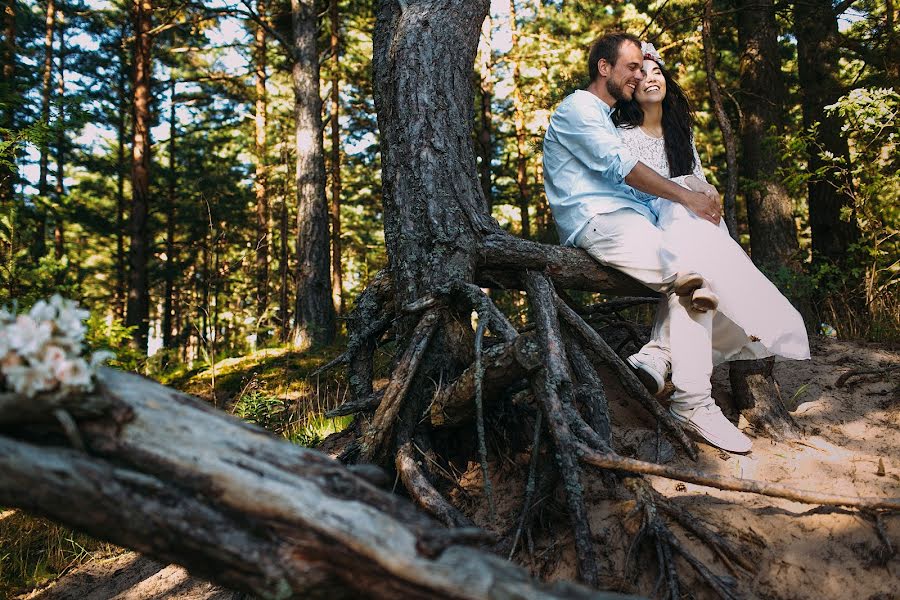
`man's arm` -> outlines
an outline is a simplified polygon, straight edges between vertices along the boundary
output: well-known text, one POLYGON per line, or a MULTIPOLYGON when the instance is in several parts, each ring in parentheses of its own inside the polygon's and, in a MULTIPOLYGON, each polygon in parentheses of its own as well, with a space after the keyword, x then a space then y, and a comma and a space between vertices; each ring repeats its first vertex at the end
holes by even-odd
POLYGON ((633 169, 627 175, 624 180, 629 186, 646 193, 681 204, 702 218, 717 226, 720 220, 720 207, 718 199, 705 194, 696 192, 681 186, 661 176, 641 162, 637 162, 633 169))

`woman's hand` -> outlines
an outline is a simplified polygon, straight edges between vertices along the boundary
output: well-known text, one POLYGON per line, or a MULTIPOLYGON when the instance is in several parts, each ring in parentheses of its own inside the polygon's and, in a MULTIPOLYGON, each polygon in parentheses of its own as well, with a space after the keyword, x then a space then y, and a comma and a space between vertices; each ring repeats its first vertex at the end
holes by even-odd
POLYGON ((685 177, 685 185, 693 191, 702 193, 719 202, 720 202, 720 195, 716 188, 710 184, 692 175, 685 177))
POLYGON ((700 217, 718 226, 721 216, 721 209, 718 194, 713 187, 714 195, 706 193, 692 191, 686 191, 681 198, 681 204, 693 212, 700 217))

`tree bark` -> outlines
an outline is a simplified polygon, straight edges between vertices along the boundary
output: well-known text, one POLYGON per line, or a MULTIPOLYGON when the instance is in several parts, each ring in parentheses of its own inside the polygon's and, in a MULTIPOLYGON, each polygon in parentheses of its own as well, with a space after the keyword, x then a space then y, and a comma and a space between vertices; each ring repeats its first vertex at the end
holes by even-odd
MULTIPOLYGON (((55 0, 47 0, 45 21, 44 58, 42 78, 42 87, 41 118, 42 122, 48 125, 50 121, 50 111, 52 92, 53 52, 54 37, 56 25, 56 7, 55 0)), ((36 206, 36 234, 32 255, 37 261, 46 254, 46 228, 47 224, 46 207, 49 191, 48 179, 49 165, 49 147, 45 144, 40 149, 38 191, 43 200, 42 205, 36 206)))
POLYGON ((742 170, 749 184, 745 188, 752 260, 759 266, 778 267, 797 263, 798 244, 790 199, 785 188, 778 180, 776 172, 778 165, 777 137, 782 128, 785 92, 781 72, 778 42, 778 31, 773 0, 751 1, 742 1, 737 20, 741 52, 740 75, 742 98, 742 170))
POLYGON ((118 115, 117 122, 117 160, 116 215, 116 277, 113 307, 114 315, 121 320, 125 317, 126 298, 128 285, 127 260, 125 245, 126 228, 125 213, 126 208, 125 187, 126 160, 125 156, 126 140, 126 126, 128 109, 128 92, 127 88, 128 74, 127 51, 128 21, 124 19, 120 29, 117 80, 118 115))
POLYGON ((509 5, 510 17, 511 45, 510 60, 512 61, 513 73, 513 95, 514 120, 516 143, 516 177, 521 223, 521 236, 525 239, 530 239, 531 233, 529 210, 531 202, 531 191, 528 181, 525 122, 523 101, 521 87, 521 73, 518 43, 518 27, 517 22, 515 0, 510 0, 509 5))
POLYGON ((836 102, 842 93, 842 87, 836 76, 835 66, 840 61, 838 24, 830 0, 807 0, 793 4, 794 32, 797 38, 798 68, 804 129, 810 130, 817 123, 812 147, 808 148, 808 171, 811 176, 807 186, 813 257, 841 263, 847 258, 848 249, 859 237, 853 200, 847 191, 852 184, 848 176, 833 169, 827 169, 823 176, 815 172, 827 165, 819 153, 828 151, 835 157, 849 160, 848 142, 841 130, 840 117, 826 115, 825 107, 836 102), (841 211, 849 211, 849 221, 841 218, 841 211))
MULTIPOLYGON (((17 72, 16 65, 18 58, 16 38, 17 34, 16 21, 17 4, 15 0, 1 0, 0 7, 2 14, 2 22, 3 42, 0 48, 0 69, 2 69, 2 88, 8 98, 15 98, 17 90, 17 72)), ((15 184, 18 178, 18 173, 15 164, 15 156, 10 161, 14 165, 9 171, 5 168, 0 169, 0 206, 9 206, 14 200, 15 184)), ((3 108, 2 119, 2 126, 12 132, 15 127, 15 108, 18 103, 10 102, 3 108)))
POLYGON ((485 196, 489 209, 492 205, 492 170, 491 163, 494 151, 493 142, 492 108, 494 80, 492 71, 493 67, 492 46, 492 19, 489 13, 482 24, 480 51, 478 59, 479 97, 478 125, 477 132, 479 159, 478 167, 482 190, 485 196))
POLYGON ((738 239, 736 207, 737 185, 738 171, 734 133, 730 120, 725 111, 721 93, 715 72, 714 50, 711 39, 710 32, 712 17, 712 0, 706 0, 702 22, 702 32, 704 59, 711 102, 721 131, 726 151, 727 174, 723 215, 730 234, 734 240, 738 239))
MULTIPOLYGON (((65 67, 66 53, 64 19, 60 11, 59 46, 58 58, 59 64, 57 84, 57 110, 58 114, 56 128, 56 175, 55 196, 54 243, 56 260, 61 263, 66 256, 65 221, 68 215, 64 184, 65 150, 66 141, 65 102, 65 67)), ((61 269, 56 273, 55 282, 57 286, 61 285, 65 278, 65 270, 61 269)))
POLYGON ((590 591, 568 583, 544 585, 530 579, 522 568, 476 549, 455 545, 453 536, 404 500, 377 487, 327 456, 289 443, 213 409, 206 404, 134 375, 103 369, 99 378, 102 390, 83 401, 66 404, 78 423, 77 435, 90 454, 54 445, 44 445, 21 424, 53 417, 48 413, 34 415, 35 401, 22 399, 18 405, 4 405, 0 433, 0 503, 33 511, 163 561, 183 564, 195 575, 265 598, 507 598, 614 598, 622 596, 590 591), (174 423, 191 423, 191 427, 172 427, 174 423))
POLYGON ((487 1, 418 1, 401 8, 401 2, 389 1, 380 4, 374 42, 375 101, 381 138, 385 238, 397 304, 404 305, 424 296, 437 287, 451 280, 473 281, 477 248, 484 233, 500 231, 487 214, 487 203, 478 180, 471 130, 472 71, 481 24, 487 12, 487 1))
POLYGON ((168 349, 172 346, 173 338, 173 319, 176 269, 176 246, 175 241, 177 204, 176 200, 177 178, 176 142, 177 134, 176 109, 176 83, 174 71, 170 71, 169 142, 169 173, 168 190, 166 206, 166 227, 164 277, 164 303, 161 323, 163 343, 163 347, 168 349))
POLYGON ((330 33, 330 48, 332 56, 332 76, 330 98, 331 105, 330 124, 331 139, 330 164, 331 188, 330 218, 331 224, 331 236, 332 300, 337 313, 343 315, 345 311, 345 298, 343 290, 341 224, 341 199, 342 187, 341 172, 340 113, 340 29, 338 0, 330 0, 329 7, 330 33))
POLYGON ((292 80, 295 99, 296 173, 298 206, 297 237, 296 294, 292 343, 298 348, 328 344, 334 339, 336 325, 331 293, 328 209, 325 191, 325 173, 323 143, 322 106, 319 88, 319 62, 316 44, 317 32, 317 12, 314 0, 291 0, 294 39, 292 80))
MULTIPOLYGON (((261 330, 260 326, 265 317, 268 306, 268 282, 270 234, 270 222, 267 182, 267 92, 266 88, 267 74, 267 41, 265 29, 261 24, 257 24, 255 31, 255 88, 256 92, 255 119, 255 145, 256 167, 254 186, 256 201, 256 254, 255 259, 256 291, 257 343, 260 343, 261 330)), ((265 19, 267 8, 264 0, 258 0, 256 10, 261 19, 265 19)))
POLYGON ((147 353, 150 307, 148 270, 150 247, 150 235, 148 223, 148 214, 151 201, 150 192, 150 147, 151 55, 152 48, 151 23, 153 8, 151 0, 134 0, 133 6, 134 34, 134 62, 132 169, 132 197, 130 215, 129 288, 126 324, 135 327, 132 343, 137 351, 147 353))

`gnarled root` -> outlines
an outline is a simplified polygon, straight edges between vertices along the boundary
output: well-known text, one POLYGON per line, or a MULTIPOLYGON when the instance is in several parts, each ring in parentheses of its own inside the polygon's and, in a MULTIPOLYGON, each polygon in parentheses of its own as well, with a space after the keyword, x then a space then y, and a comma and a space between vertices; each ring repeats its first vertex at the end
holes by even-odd
POLYGON ((800 429, 785 407, 778 386, 772 375, 774 358, 748 361, 734 361, 729 364, 729 378, 731 383, 733 404, 742 413, 757 432, 776 440, 796 438, 800 436, 800 429))

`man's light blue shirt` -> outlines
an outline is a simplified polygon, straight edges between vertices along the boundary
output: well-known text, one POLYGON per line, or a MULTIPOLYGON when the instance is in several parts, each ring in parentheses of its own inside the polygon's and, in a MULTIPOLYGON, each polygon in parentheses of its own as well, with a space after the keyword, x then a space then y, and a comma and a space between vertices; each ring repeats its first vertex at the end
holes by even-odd
POLYGON ((636 190, 623 181, 638 161, 625 145, 610 117, 611 108, 594 94, 580 89, 564 99, 551 118, 543 143, 543 162, 545 190, 558 230, 560 240, 566 245, 571 246, 587 222, 596 215, 608 213, 624 208, 634 209, 655 224, 657 219, 648 203, 656 197, 636 190))

